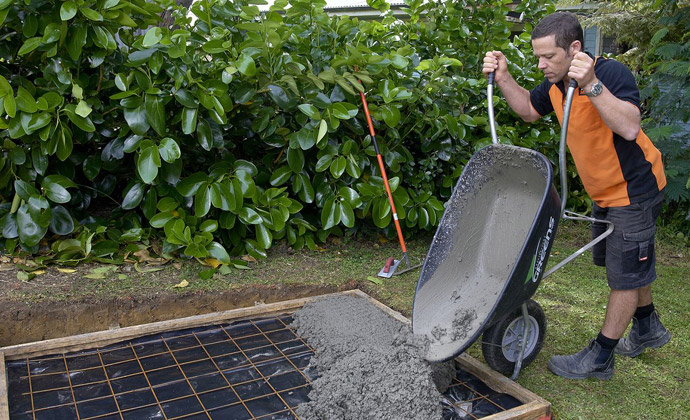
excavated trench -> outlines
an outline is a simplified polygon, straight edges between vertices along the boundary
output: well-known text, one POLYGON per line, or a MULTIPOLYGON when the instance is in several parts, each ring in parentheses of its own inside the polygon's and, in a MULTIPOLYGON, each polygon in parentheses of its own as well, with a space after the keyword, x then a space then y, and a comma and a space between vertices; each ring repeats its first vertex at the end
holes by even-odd
POLYGON ((76 300, 45 301, 35 304, 10 300, 3 301, 0 313, 0 347, 32 342, 136 325, 252 306, 258 303, 270 303, 352 289, 357 285, 352 283, 337 287, 312 285, 268 286, 259 285, 233 290, 210 293, 164 293, 140 297, 126 296, 108 299, 83 298, 76 300))

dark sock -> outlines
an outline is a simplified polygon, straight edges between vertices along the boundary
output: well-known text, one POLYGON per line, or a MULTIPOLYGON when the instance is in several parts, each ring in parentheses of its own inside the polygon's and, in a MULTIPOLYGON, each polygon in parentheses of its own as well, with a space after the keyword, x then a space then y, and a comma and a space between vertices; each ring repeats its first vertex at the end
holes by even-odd
POLYGON ((597 357, 595 363, 602 364, 606 362, 609 358, 612 352, 616 346, 619 340, 617 339, 612 339, 605 336, 600 332, 595 340, 600 344, 602 350, 597 357))
POLYGON ((653 303, 649 303, 651 304, 645 306, 637 307, 636 311, 634 315, 638 320, 645 318, 649 316, 653 313, 655 308, 653 303))
POLYGON ((649 331, 649 317, 654 311, 654 304, 650 303, 649 305, 638 307, 635 312, 634 317, 638 319, 639 333, 641 335, 646 335, 649 331))

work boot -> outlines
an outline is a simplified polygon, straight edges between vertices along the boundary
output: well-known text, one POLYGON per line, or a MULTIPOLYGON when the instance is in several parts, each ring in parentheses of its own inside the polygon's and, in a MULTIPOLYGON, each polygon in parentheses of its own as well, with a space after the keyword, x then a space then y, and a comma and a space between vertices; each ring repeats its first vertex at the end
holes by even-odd
POLYGON ((556 356, 551 357, 548 363, 548 368, 557 375, 570 379, 584 379, 590 377, 594 377, 600 379, 608 379, 613 375, 614 367, 614 352, 612 351, 607 359, 602 363, 595 362, 602 350, 601 346, 596 340, 592 340, 586 348, 574 355, 556 356))
POLYGON ((670 340, 671 336, 670 332, 661 324, 657 313, 655 310, 647 317, 640 320, 634 317, 632 319, 633 325, 627 337, 621 339, 615 348, 615 352, 622 355, 630 357, 635 357, 641 354, 645 348, 657 348, 662 346, 670 340), (646 323, 647 330, 645 334, 640 335, 640 323, 646 323))

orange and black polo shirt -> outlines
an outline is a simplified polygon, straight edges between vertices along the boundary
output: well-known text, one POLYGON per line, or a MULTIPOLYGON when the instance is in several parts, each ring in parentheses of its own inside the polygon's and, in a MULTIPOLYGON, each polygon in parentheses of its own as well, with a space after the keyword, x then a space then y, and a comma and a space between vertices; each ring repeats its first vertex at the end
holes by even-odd
MULTIPOLYGON (((578 89, 574 94, 568 127, 567 144, 585 188, 591 199, 601 207, 612 207, 625 206, 642 201, 664 188, 666 181, 660 152, 641 129, 635 141, 628 141, 612 131, 603 121, 592 103, 582 90, 578 89)), ((597 56, 594 70, 598 79, 616 97, 640 107, 639 89, 631 72, 621 62, 597 56)), ((553 84, 546 80, 530 92, 531 104, 541 116, 554 112, 562 125, 565 96, 565 89, 563 81, 553 84)))

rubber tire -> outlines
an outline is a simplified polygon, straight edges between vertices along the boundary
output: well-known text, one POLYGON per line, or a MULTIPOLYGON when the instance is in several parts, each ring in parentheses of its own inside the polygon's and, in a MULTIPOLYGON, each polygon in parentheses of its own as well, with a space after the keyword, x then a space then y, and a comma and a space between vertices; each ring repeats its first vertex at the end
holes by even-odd
MULTIPOLYGON (((501 347, 507 328, 515 321, 522 318, 522 305, 508 315, 502 318, 483 333, 482 342, 482 352, 485 360, 491 368, 507 376, 513 374, 515 363, 506 358, 501 347)), ((542 349, 546 330, 546 317, 544 312, 540 305, 532 299, 528 299, 527 304, 528 314, 530 317, 530 327, 536 322, 539 330, 535 347, 528 352, 528 348, 523 358, 521 369, 527 367, 537 356, 542 349)))

